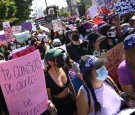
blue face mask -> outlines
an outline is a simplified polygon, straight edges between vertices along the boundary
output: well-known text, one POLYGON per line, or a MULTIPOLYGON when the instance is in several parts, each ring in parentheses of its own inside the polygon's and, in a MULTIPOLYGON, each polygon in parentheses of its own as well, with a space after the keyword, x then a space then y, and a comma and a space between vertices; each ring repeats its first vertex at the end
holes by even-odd
POLYGON ((105 66, 103 66, 97 70, 96 71, 98 75, 99 76, 95 79, 102 81, 104 81, 108 76, 108 72, 105 66))

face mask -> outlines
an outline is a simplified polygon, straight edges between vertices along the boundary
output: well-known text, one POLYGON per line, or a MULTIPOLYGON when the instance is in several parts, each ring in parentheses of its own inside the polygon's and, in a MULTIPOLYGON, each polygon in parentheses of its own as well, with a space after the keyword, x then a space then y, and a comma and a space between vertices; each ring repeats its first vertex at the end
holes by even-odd
POLYGON ((11 46, 11 50, 15 50, 16 48, 16 46, 11 46))
POLYGON ((62 53, 55 62, 56 62, 56 66, 59 68, 64 67, 65 62, 63 58, 63 57, 62 53))
POLYGON ((99 76, 95 79, 102 81, 104 81, 108 76, 108 72, 105 66, 103 66, 97 70, 96 71, 98 75, 99 76))
POLYGON ((58 34, 61 35, 63 34, 63 31, 59 31, 58 34))
POLYGON ((72 38, 74 41, 78 41, 79 39, 79 34, 76 34, 72 36, 72 38))

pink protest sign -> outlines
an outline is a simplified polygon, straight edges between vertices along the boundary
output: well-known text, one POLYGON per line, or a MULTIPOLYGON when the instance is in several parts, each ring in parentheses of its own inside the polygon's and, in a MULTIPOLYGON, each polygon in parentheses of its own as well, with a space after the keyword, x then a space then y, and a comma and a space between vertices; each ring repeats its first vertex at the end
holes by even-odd
POLYGON ((47 108, 47 102, 48 98, 47 96, 45 79, 41 60, 40 55, 38 50, 24 56, 11 60, 6 62, 0 63, 0 76, 1 78, 0 83, 4 96, 9 112, 10 115, 39 115, 44 112, 47 108))
POLYGON ((12 55, 13 58, 17 58, 23 56, 32 52, 36 50, 35 47, 36 46, 31 46, 21 51, 17 52, 13 54, 12 55))
POLYGON ((10 27, 4 27, 4 31, 7 41, 10 42, 14 39, 14 34, 13 36, 12 28, 10 27))

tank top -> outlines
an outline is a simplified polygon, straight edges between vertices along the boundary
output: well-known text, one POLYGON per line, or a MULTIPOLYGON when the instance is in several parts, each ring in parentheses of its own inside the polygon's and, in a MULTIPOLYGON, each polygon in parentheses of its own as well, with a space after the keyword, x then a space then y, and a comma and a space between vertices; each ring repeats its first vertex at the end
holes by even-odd
MULTIPOLYGON (((88 113, 88 115, 117 115, 117 114, 120 110, 121 102, 121 98, 111 86, 105 82, 104 82, 103 86, 101 88, 95 89, 94 90, 94 91, 96 95, 97 99, 101 106, 101 112, 99 112, 95 114, 94 101, 93 97, 90 91, 91 90, 88 90, 90 95, 90 99, 92 106, 93 109, 91 113, 88 113)), ((87 94, 86 90, 85 90, 84 86, 81 86, 80 90, 82 90, 87 94)))

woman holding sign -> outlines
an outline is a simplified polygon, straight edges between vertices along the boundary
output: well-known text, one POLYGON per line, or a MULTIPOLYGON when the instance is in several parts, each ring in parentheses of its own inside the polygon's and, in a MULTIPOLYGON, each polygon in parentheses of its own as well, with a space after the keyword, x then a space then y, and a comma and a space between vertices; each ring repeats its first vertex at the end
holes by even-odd
POLYGON ((52 101, 56 107, 58 115, 72 115, 75 111, 75 92, 72 84, 71 83, 71 82, 69 78, 67 73, 66 75, 66 70, 63 68, 65 64, 65 58, 66 58, 61 49, 56 49, 54 48, 47 51, 46 50, 45 57, 45 61, 47 62, 48 66, 48 68, 46 72, 45 73, 46 82, 48 95, 49 99, 52 100, 52 101))

